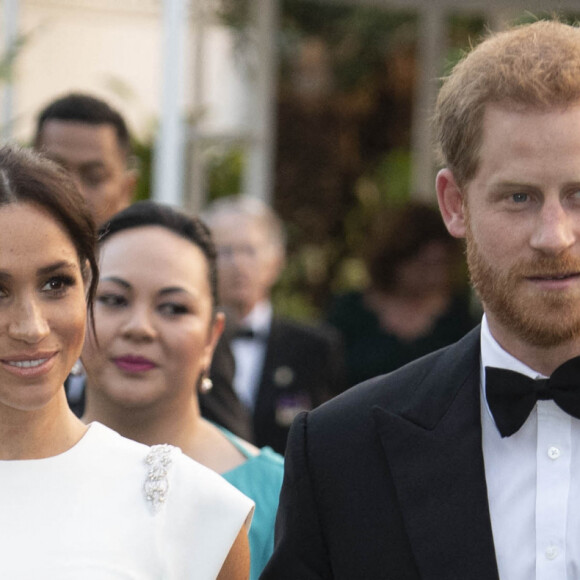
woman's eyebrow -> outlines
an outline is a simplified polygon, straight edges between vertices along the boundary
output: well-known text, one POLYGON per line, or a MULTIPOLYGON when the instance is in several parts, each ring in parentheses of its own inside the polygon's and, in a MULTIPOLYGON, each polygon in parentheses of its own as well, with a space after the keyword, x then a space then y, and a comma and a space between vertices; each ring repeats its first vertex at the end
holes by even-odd
POLYGON ((160 290, 158 294, 161 296, 173 293, 184 293, 192 296, 192 292, 182 287, 178 286, 170 286, 172 287, 167 287, 160 290))
POLYGON ((100 282, 112 282, 121 286, 127 289, 131 289, 131 284, 130 284, 125 280, 121 278, 114 276, 110 276, 108 277, 102 277, 100 278, 100 282))
MULTIPOLYGON (((76 263, 67 260, 63 260, 38 268, 37 275, 42 276, 48 275, 63 269, 69 270, 73 270, 77 267, 76 263)), ((13 275, 8 271, 0 270, 0 279, 8 280, 13 278, 13 275)))
POLYGON ((55 272, 62 269, 75 269, 77 265, 76 263, 65 260, 62 260, 50 265, 44 266, 38 269, 37 272, 40 275, 47 275, 55 272))

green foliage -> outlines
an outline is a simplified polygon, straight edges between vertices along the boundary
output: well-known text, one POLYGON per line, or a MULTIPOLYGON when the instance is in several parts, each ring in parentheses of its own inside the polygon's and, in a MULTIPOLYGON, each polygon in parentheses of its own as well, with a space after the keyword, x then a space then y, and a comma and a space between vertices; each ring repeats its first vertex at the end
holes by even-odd
POLYGON ((21 34, 17 36, 15 40, 4 54, 0 55, 0 85, 11 80, 16 60, 18 56, 28 40, 28 35, 21 34))
POLYGON ((545 11, 541 11, 533 13, 527 10, 517 17, 513 23, 515 25, 521 25, 535 22, 539 20, 552 20, 556 18, 560 21, 572 25, 577 25, 580 20, 580 10, 573 12, 565 12, 557 13, 545 11))
POLYGON ((318 38, 324 43, 332 57, 332 69, 334 84, 339 91, 350 92, 359 89, 362 83, 371 81, 377 70, 383 66, 385 55, 389 49, 389 43, 396 41, 408 42, 417 21, 415 16, 412 12, 400 11, 394 12, 370 6, 353 6, 305 0, 283 0, 282 5, 281 32, 282 64, 284 68, 284 61, 292 58, 300 42, 307 38, 318 38), (409 32, 400 33, 408 27, 409 32))
POLYGON ((211 200, 230 195, 237 195, 242 189, 242 179, 245 162, 245 152, 243 148, 239 146, 226 148, 220 147, 214 147, 207 152, 206 157, 206 164, 208 179, 208 199, 211 200))
POLYGON ((152 176, 153 150, 153 145, 152 141, 144 141, 133 139, 132 144, 133 153, 136 160, 136 165, 139 171, 139 178, 136 189, 135 197, 135 201, 146 200, 151 197, 151 190, 152 186, 151 182, 152 176))

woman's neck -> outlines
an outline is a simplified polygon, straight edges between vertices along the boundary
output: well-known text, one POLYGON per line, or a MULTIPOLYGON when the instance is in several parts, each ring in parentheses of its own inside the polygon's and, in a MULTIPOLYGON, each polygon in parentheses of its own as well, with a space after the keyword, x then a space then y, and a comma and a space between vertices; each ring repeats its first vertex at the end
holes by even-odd
POLYGON ((146 406, 125 406, 114 402, 87 387, 86 408, 82 420, 86 423, 97 421, 111 428, 127 438, 149 445, 162 444, 166 443, 183 448, 183 444, 195 436, 198 414, 195 409, 193 400, 173 402, 170 409, 168 403, 164 405, 157 403, 146 406))
POLYGON ((41 409, 30 411, 19 411, 12 409, 8 410, 0 408, 0 460, 10 460, 41 459, 58 455, 65 452, 74 446, 86 432, 87 428, 69 409, 63 389, 61 393, 41 409))

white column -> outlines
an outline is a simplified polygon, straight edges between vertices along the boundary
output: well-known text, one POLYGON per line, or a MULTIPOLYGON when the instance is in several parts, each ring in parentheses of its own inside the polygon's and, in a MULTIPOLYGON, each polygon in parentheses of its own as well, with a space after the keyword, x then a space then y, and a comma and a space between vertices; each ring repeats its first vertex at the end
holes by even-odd
POLYGON ((163 22, 162 49, 163 53, 162 94, 160 126, 156 143, 153 167, 153 198, 158 201, 178 206, 182 206, 184 179, 184 126, 181 107, 184 82, 184 47, 188 16, 186 0, 163 0, 163 22))
MULTIPOLYGON (((1 33, 3 39, 2 46, 3 58, 10 58, 15 49, 18 36, 18 26, 19 0, 2 0, 3 10, 2 19, 3 23, 1 33)), ((3 139, 10 139, 12 135, 12 125, 14 117, 14 89, 13 80, 10 75, 8 78, 3 79, 2 102, 2 111, 0 119, 0 137, 3 139)))
POLYGON ((418 11, 419 27, 417 32, 418 42, 418 80, 413 111, 412 128, 412 157, 411 196, 428 201, 435 201, 433 138, 431 119, 438 89, 438 80, 442 73, 443 56, 446 46, 446 23, 444 9, 431 2, 418 11))
POLYGON ((251 5, 252 15, 252 23, 255 28, 254 65, 253 76, 253 96, 250 100, 249 127, 252 138, 248 148, 247 166, 245 170, 243 188, 245 193, 255 196, 267 202, 271 199, 274 182, 275 106, 276 98, 276 82, 278 58, 276 44, 276 39, 278 24, 278 0, 253 0, 251 5))
MULTIPOLYGON (((203 158, 203 152, 202 133, 199 126, 199 119, 187 124, 188 129, 189 177, 187 183, 189 190, 185 196, 189 210, 195 213, 199 213, 205 205, 207 194, 206 188, 207 182, 206 170, 203 158)), ((192 111, 194 119, 202 114, 205 102, 204 64, 206 49, 206 30, 205 15, 199 0, 194 0, 192 18, 192 36, 193 68, 192 73, 193 77, 192 92, 192 111)))

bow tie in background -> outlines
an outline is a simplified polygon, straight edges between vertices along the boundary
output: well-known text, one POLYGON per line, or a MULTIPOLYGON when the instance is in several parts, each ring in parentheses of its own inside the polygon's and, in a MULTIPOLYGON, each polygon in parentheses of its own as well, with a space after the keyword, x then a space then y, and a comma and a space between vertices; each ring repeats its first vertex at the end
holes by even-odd
POLYGON ((234 339, 258 340, 266 339, 264 333, 257 332, 250 328, 238 328, 235 332, 233 336, 234 339))
POLYGON ((556 369, 548 379, 533 379, 514 371, 486 366, 486 397, 495 422, 502 437, 510 436, 519 430, 529 415, 538 400, 547 400, 552 399, 559 407, 572 416, 580 419, 580 357, 575 357, 566 362, 556 369))

